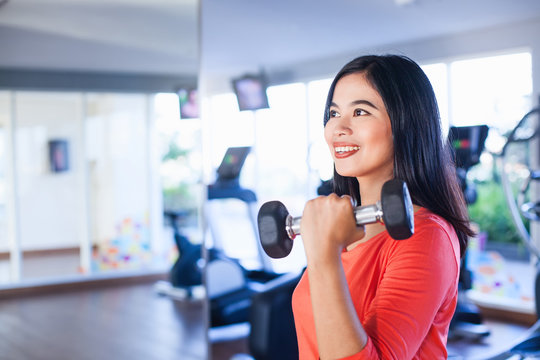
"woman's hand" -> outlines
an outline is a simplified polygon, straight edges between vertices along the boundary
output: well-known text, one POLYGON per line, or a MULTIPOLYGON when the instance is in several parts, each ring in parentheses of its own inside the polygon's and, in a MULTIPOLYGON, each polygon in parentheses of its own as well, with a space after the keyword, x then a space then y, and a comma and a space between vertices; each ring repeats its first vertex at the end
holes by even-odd
POLYGON ((301 223, 301 234, 305 250, 308 263, 320 263, 339 259, 340 255, 344 248, 356 241, 361 239, 365 235, 363 226, 357 227, 353 211, 353 207, 350 196, 346 195, 340 197, 335 194, 318 197, 307 202, 303 212, 301 223))

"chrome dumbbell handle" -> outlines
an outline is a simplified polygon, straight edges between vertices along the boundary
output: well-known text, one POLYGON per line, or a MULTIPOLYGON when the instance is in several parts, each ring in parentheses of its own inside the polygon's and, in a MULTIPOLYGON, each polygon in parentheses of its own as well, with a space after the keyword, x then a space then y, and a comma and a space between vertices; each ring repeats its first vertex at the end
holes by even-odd
POLYGON ((379 222, 382 222, 383 214, 381 203, 379 200, 375 204, 357 207, 354 209, 354 213, 357 225, 361 225, 379 222))
MULTIPOLYGON (((354 210, 354 215, 356 220, 356 224, 359 226, 372 223, 382 222, 383 213, 380 201, 376 202, 376 204, 357 207, 354 210)), ((286 219, 286 231, 290 239, 293 240, 298 235, 300 235, 301 221, 302 217, 293 217, 289 214, 286 219)))

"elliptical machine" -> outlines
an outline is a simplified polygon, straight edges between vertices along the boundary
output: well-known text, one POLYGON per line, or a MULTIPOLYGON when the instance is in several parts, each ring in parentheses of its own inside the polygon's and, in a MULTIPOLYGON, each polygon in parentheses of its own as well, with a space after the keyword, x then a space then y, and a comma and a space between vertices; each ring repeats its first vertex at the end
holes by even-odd
MULTIPOLYGON (((524 245, 536 259, 535 294, 536 313, 540 316, 540 250, 532 241, 529 233, 523 221, 523 217, 532 221, 540 221, 540 201, 526 201, 526 195, 534 183, 540 180, 540 171, 532 169, 528 164, 529 175, 525 180, 516 196, 514 195, 508 174, 506 170, 509 160, 510 146, 517 143, 529 143, 535 140, 540 140, 540 107, 531 110, 524 116, 510 133, 502 150, 498 157, 501 171, 501 177, 504 193, 510 212, 513 221, 524 245)), ((540 358, 540 319, 533 325, 523 335, 508 346, 506 350, 498 351, 491 355, 478 357, 477 360, 504 360, 512 358, 527 359, 540 358)))
MULTIPOLYGON (((540 171, 528 165, 529 176, 525 179, 516 197, 513 192, 506 169, 509 162, 509 149, 511 145, 518 143, 530 143, 534 140, 540 140, 540 107, 536 107, 527 113, 510 133, 499 157, 502 183, 506 200, 509 207, 512 219, 515 224, 523 244, 536 259, 535 292, 535 307, 537 315, 540 315, 540 249, 532 241, 529 233, 524 223, 523 218, 538 222, 540 218, 540 200, 526 200, 532 184, 537 184, 540 179, 540 171)), ((483 357, 484 360, 501 360, 516 356, 522 358, 540 358, 540 319, 519 339, 518 339, 506 350, 487 357, 483 357)))

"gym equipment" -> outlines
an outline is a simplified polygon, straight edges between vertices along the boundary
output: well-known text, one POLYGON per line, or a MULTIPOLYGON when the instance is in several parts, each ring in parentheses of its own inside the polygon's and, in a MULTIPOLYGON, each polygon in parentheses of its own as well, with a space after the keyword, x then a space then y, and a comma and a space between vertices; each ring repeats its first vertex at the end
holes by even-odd
POLYGON ((467 173, 471 168, 479 163, 481 155, 484 149, 485 143, 489 130, 488 125, 476 125, 478 126, 450 127, 448 137, 454 151, 453 156, 456 166, 457 176, 467 204, 472 204, 476 202, 476 191, 474 183, 467 182, 467 173))
MULTIPOLYGON (((257 196, 252 190, 241 187, 239 183, 240 174, 245 161, 252 147, 232 147, 227 149, 220 165, 217 170, 217 178, 214 184, 208 185, 208 193, 207 197, 208 201, 227 199, 237 199, 245 203, 247 207, 247 213, 250 221, 253 228, 255 237, 257 236, 257 227, 255 217, 255 206, 257 202, 257 196)), ((271 272, 272 266, 268 259, 264 255, 261 247, 258 241, 256 241, 258 248, 258 259, 263 270, 271 272)), ((214 247, 222 248, 222 244, 220 244, 219 239, 218 232, 213 229, 212 224, 212 218, 206 215, 206 221, 211 231, 214 242, 214 247)))
MULTIPOLYGON (((179 256, 169 273, 169 282, 160 282, 155 286, 158 293, 170 296, 178 299, 207 298, 209 303, 210 317, 209 322, 210 328, 248 322, 252 296, 262 289, 264 284, 280 275, 266 270, 249 270, 242 266, 239 260, 231 258, 225 255, 218 241, 214 241, 214 246, 210 248, 204 247, 200 244, 193 244, 181 232, 177 221, 188 214, 182 212, 165 211, 164 216, 170 222, 174 232, 174 239, 179 252, 179 256), (203 270, 204 271, 204 288, 201 292, 203 285, 203 270)), ((248 205, 248 210, 252 213, 251 207, 256 203, 257 197, 253 191, 239 187, 239 176, 245 160, 250 150, 250 147, 228 148, 218 171, 218 177, 215 183, 208 186, 208 200, 214 200, 234 198, 240 200, 248 205)), ((205 223, 210 224, 211 217, 207 215, 205 223)), ((254 215, 249 217, 254 225, 254 215)), ((265 256, 263 266, 268 261, 265 256)), ((218 235, 213 231, 214 239, 218 235)))
POLYGON ((295 326, 292 308, 292 295, 305 269, 300 272, 293 272, 285 274, 265 284, 263 289, 253 295, 249 319, 250 330, 248 337, 248 346, 249 354, 241 353, 233 355, 229 360, 297 360, 299 356, 295 326))
MULTIPOLYGON (((531 254, 537 259, 536 268, 535 288, 536 308, 537 315, 540 315, 540 251, 532 241, 523 221, 522 217, 534 221, 540 221, 540 201, 533 201, 525 202, 526 194, 530 187, 530 184, 539 180, 538 171, 529 167, 529 177, 526 179, 517 196, 517 203, 512 188, 507 172, 509 160, 509 150, 510 145, 518 143, 530 143, 534 140, 538 140, 540 133, 540 107, 531 110, 521 119, 517 125, 510 133, 499 157, 502 183, 506 200, 509 207, 512 219, 515 224, 522 241, 531 254)), ((519 339, 511 344, 507 350, 482 358, 486 360, 499 360, 513 358, 518 355, 521 358, 532 358, 540 354, 540 319, 519 339)))
POLYGON ((179 255, 169 273, 169 278, 173 287, 190 287, 202 284, 202 270, 204 265, 201 256, 201 245, 191 243, 179 230, 177 224, 179 218, 188 215, 184 212, 172 211, 164 211, 164 216, 169 219, 170 222, 173 229, 173 236, 179 255))
POLYGON ((239 289, 245 285, 244 274, 244 269, 235 261, 226 257, 218 249, 210 249, 207 251, 206 258, 208 262, 206 269, 207 274, 211 273, 213 279, 218 279, 209 284, 207 280, 206 292, 203 286, 203 271, 206 263, 202 256, 202 245, 192 243, 186 236, 181 233, 178 220, 189 215, 184 211, 176 211, 166 210, 163 215, 173 229, 173 236, 179 255, 169 272, 169 281, 160 281, 155 284, 155 289, 159 294, 168 296, 172 298, 180 300, 193 299, 202 299, 206 296, 216 297, 224 293, 239 289))
POLYGON ((179 230, 178 221, 188 215, 186 211, 175 211, 165 210, 163 214, 165 219, 173 229, 173 236, 179 255, 169 272, 169 277, 168 281, 158 281, 154 286, 154 290, 160 295, 167 296, 173 299, 179 300, 194 299, 203 299, 205 295, 202 283, 202 276, 203 260, 201 257, 201 246, 190 242, 179 230))
MULTIPOLYGON (((479 163, 489 129, 487 125, 477 125, 479 126, 450 127, 448 137, 454 151, 453 156, 456 166, 456 172, 465 200, 467 204, 473 204, 477 198, 476 189, 473 183, 467 182, 467 173, 471 168, 479 163)), ((464 296, 461 296, 462 292, 472 288, 472 274, 467 268, 467 255, 466 253, 461 263, 458 287, 460 294, 454 315, 451 321, 449 332, 449 338, 458 337, 470 338, 475 340, 490 335, 490 329, 483 324, 483 318, 478 307, 464 296)))
MULTIPOLYGON (((414 220, 412 203, 406 183, 398 179, 391 179, 384 184, 381 193, 381 201, 371 205, 356 207, 354 213, 357 225, 362 225, 379 222, 383 223, 391 237, 397 240, 409 238, 414 232, 414 220)), ((259 229, 259 235, 262 246, 267 255, 273 258, 283 258, 291 252, 294 238, 300 234, 301 217, 292 217, 282 203, 278 201, 271 201, 262 205, 259 211, 257 220, 259 229)))
POLYGON ((275 359, 286 360, 291 360, 298 359, 298 347, 292 309, 292 294, 301 277, 303 272, 299 274, 295 273, 289 273, 267 283, 264 290, 254 295, 252 301, 252 305, 250 313, 250 322, 251 328, 248 343, 250 353, 256 360, 271 360, 275 359))
POLYGON ((252 190, 241 187, 239 180, 241 171, 245 161, 251 149, 250 147, 232 147, 227 149, 220 165, 217 170, 217 180, 208 186, 207 198, 209 202, 227 199, 237 199, 246 204, 248 216, 254 231, 254 240, 258 247, 258 256, 261 267, 255 270, 249 270, 236 259, 231 259, 224 254, 218 233, 212 226, 213 217, 208 213, 208 206, 205 212, 206 223, 210 229, 214 243, 212 248, 204 249, 208 252, 205 278, 210 310, 210 328, 218 327, 246 322, 249 320, 249 314, 253 296, 263 288, 265 283, 281 275, 273 272, 271 263, 268 258, 264 256, 263 251, 257 238, 257 229, 255 219, 255 211, 254 207, 257 202, 257 196, 252 190))

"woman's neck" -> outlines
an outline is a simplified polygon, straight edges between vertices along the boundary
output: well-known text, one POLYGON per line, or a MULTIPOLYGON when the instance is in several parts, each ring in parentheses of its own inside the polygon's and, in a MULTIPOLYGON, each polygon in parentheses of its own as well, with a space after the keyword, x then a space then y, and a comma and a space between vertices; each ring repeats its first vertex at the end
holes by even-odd
POLYGON ((363 177, 361 178, 357 178, 359 186, 359 190, 361 201, 361 206, 372 205, 381 200, 381 194, 382 188, 385 182, 391 179, 391 177, 380 179, 363 177))
MULTIPOLYGON (((380 201, 382 187, 385 182, 390 179, 380 180, 365 178, 357 178, 359 185, 359 189, 361 200, 360 206, 372 205, 380 201)), ((371 224, 364 225, 365 236, 361 239, 349 245, 346 250, 350 251, 359 244, 366 242, 378 234, 385 230, 385 226, 379 222, 371 224)))
MULTIPOLYGON (((361 198, 361 202, 360 206, 372 205, 381 200, 381 194, 382 188, 385 182, 391 179, 393 175, 391 175, 385 178, 377 178, 363 177, 357 178, 359 185, 359 191, 361 198)), ((361 239, 353 243, 346 248, 350 251, 359 244, 366 242, 372 238, 385 230, 384 224, 378 222, 376 223, 365 225, 365 236, 361 239)), ((420 208, 414 204, 414 210, 415 212, 420 208)))

